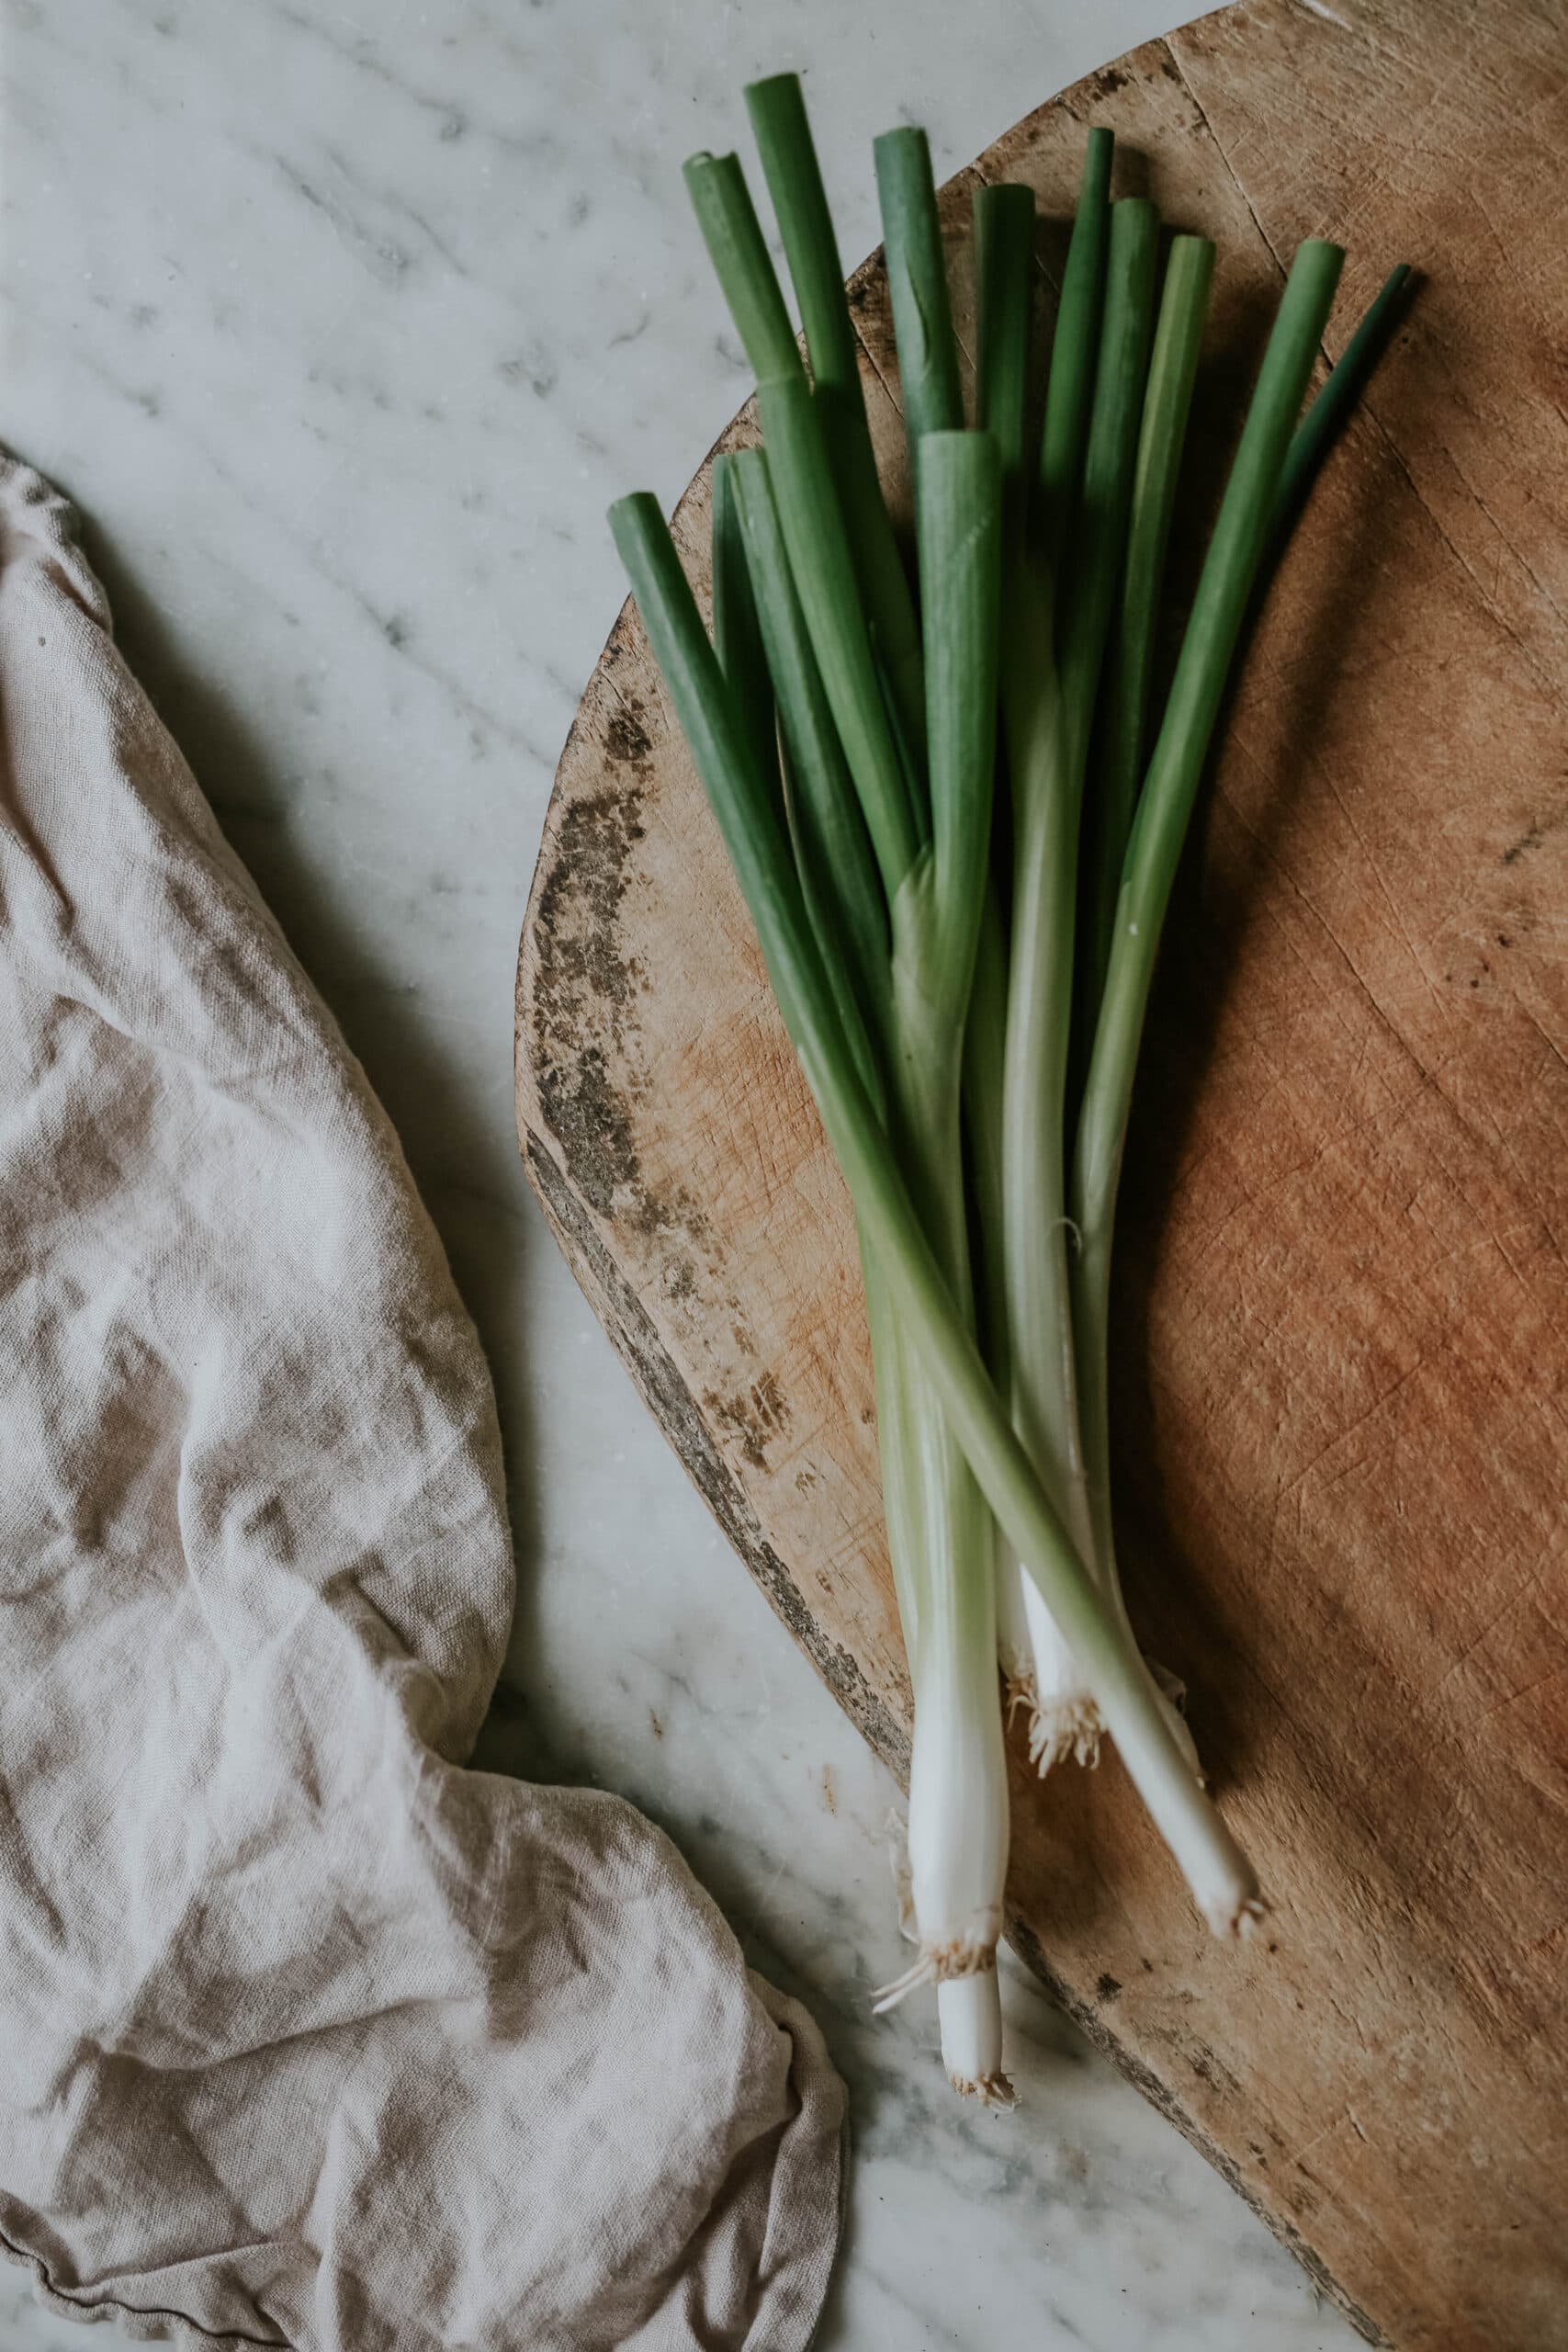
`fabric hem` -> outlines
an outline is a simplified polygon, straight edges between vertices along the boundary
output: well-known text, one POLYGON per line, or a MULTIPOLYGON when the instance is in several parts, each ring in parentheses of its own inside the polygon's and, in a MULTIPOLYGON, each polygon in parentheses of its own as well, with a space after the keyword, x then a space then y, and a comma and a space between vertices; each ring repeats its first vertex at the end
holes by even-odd
POLYGON ((36 2301, 48 2312, 83 2325, 110 2319, 135 2341, 172 2343, 177 2352, 298 2352, 291 2340, 281 2336, 264 2337, 230 2332, 213 2334, 182 2312, 129 2306, 110 2298, 89 2303, 75 2300, 52 2284, 42 2258, 20 2246, 0 2231, 0 2256, 30 2271, 36 2301))

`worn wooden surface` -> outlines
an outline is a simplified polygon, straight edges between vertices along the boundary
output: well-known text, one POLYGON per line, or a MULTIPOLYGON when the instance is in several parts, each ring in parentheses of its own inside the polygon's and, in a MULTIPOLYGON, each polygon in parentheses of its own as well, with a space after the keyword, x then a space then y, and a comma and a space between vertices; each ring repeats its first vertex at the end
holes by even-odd
MULTIPOLYGON (((1114 1765, 1015 1792, 1015 1938, 1091 2033, 1264 2213, 1373 2341, 1445 2352, 1540 2352, 1568 2345, 1568 1588, 1562 1506, 1568 1374, 1568 998, 1561 944, 1568 888, 1568 437, 1564 404, 1568 7, 1563 0, 1250 0, 1141 51, 1032 115, 946 191, 960 327, 967 321, 965 225, 974 179, 1028 178, 1053 225, 1067 216, 1088 117, 1117 130, 1120 181, 1222 243, 1204 395, 1225 443, 1294 241, 1325 232, 1352 250, 1332 342, 1398 257, 1429 276, 1410 322, 1318 492, 1247 665, 1197 849, 1177 902, 1139 1097, 1120 1250, 1116 1423, 1127 1583, 1148 1645, 1187 1678, 1198 1741, 1275 1905, 1267 1942, 1235 1951, 1209 1943, 1114 1765)), ((896 1768, 905 1759, 908 1699, 884 1549, 862 1304, 847 1204, 765 988, 753 939, 633 615, 618 621, 563 755, 529 911, 517 995, 519 1129, 530 1174, 576 1273, 738 1551, 848 1712, 896 1768)), ((878 452, 902 492, 890 322, 874 261, 853 285, 878 452)), ((706 469, 677 526, 694 576, 705 584, 706 469)), ((1056 224, 1042 233, 1047 279, 1063 249, 1056 224)))

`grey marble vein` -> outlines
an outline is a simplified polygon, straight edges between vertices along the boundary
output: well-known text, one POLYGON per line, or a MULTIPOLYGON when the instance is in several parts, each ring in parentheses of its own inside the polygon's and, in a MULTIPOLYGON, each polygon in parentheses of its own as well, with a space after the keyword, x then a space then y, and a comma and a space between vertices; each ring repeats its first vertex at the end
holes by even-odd
MULTIPOLYGON (((1239 2201, 1010 1965, 1005 1986, 1022 2104, 1010 2119, 963 2111, 944 2089, 928 2004, 873 2020, 866 1995, 900 1962, 886 1833, 893 1790, 728 1552, 594 1325, 527 1197, 511 1128, 511 1002, 516 937, 557 752, 624 592, 603 513, 614 494, 646 485, 671 503, 746 390, 745 372, 689 220, 678 165, 691 149, 748 144, 739 86, 755 74, 803 64, 848 263, 877 242, 870 137, 898 119, 927 124, 939 170, 956 169, 1036 100, 1178 17, 1174 0, 992 0, 958 11, 931 0, 9 0, 3 47, 5 437, 76 496, 115 600, 122 640, 389 1105, 484 1335, 499 1383, 515 1499, 522 1585, 508 1679, 485 1738, 490 1761, 624 1791, 671 1832, 765 1970, 811 2004, 852 2086, 855 2157, 848 2236, 821 2352, 961 2352, 1003 2341, 1023 2352, 1345 2352, 1353 2340, 1239 2201)), ((78 2332, 32 2308, 26 2277, 0 2268, 0 2343, 19 2352, 67 2352, 78 2332)))

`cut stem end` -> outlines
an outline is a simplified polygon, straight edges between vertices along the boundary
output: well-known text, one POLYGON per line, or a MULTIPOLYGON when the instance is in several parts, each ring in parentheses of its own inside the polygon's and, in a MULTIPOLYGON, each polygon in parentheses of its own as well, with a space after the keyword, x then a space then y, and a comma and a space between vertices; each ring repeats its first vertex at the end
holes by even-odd
POLYGON ((976 2097, 983 2108, 1011 2110, 1017 2103, 1015 2088, 1006 2074, 998 2073, 974 2080, 950 2073, 948 2081, 960 2097, 976 2097))
POLYGON ((1213 1902, 1204 1906, 1205 1917, 1213 1933, 1223 1939, 1248 1941, 1258 1933, 1268 1913, 1268 1906, 1260 1894, 1251 1894, 1236 1900, 1213 1902))

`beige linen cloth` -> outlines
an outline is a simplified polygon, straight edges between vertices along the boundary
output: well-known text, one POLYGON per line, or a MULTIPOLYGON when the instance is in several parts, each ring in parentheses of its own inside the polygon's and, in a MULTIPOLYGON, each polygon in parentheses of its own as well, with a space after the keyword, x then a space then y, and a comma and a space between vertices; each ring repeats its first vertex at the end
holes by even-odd
POLYGON ((791 2352, 811 2338, 837 2238, 843 2096, 809 2018, 748 1973, 734 1939, 664 1837, 613 1796, 525 1785, 464 1768, 502 1659, 513 1593, 494 1399, 478 1344, 386 1117, 112 643, 104 596, 75 542, 71 511, 36 474, 0 463, 0 2238, 54 2310, 185 2346, 326 2352, 791 2352))

